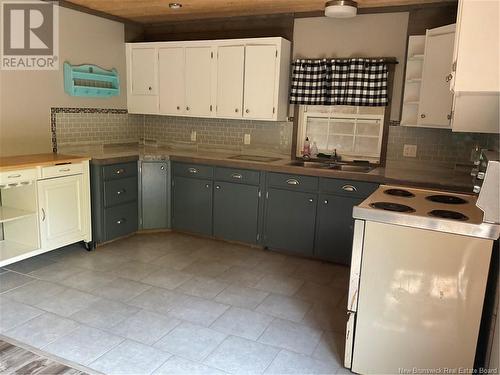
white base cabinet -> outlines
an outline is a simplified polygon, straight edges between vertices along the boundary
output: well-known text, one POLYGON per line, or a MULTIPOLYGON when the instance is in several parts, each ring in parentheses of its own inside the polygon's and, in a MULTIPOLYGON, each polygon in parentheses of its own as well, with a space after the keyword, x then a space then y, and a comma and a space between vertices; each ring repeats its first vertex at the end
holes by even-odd
POLYGON ((291 43, 283 38, 254 38, 244 39, 173 42, 130 43, 126 44, 127 54, 127 74, 130 84, 128 90, 128 108, 130 113, 154 113, 163 115, 281 121, 286 120, 288 113, 288 99, 291 43))
POLYGON ((63 177, 55 178, 39 181, 38 186, 38 194, 40 217, 40 230, 42 247, 48 250, 67 245, 80 240, 85 237, 85 221, 83 209, 83 175, 74 175, 63 177))
POLYGON ((4 172, 0 172, 0 222, 3 226, 4 237, 0 242, 0 267, 61 247, 81 241, 88 243, 92 242, 91 227, 90 188, 89 167, 88 161, 76 163, 4 172))

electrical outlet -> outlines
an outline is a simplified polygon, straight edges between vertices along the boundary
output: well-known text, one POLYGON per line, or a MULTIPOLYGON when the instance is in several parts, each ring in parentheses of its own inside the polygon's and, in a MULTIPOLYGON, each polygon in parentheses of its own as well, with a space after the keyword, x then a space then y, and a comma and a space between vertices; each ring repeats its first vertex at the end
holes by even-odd
POLYGON ((191 141, 195 142, 197 138, 197 132, 193 130, 191 133, 191 141))
POLYGON ((405 144, 404 147, 403 152, 403 156, 406 157, 416 157, 417 153, 417 145, 411 145, 405 144))
POLYGON ((244 143, 245 145, 249 145, 251 142, 251 138, 250 134, 245 134, 244 137, 244 143))

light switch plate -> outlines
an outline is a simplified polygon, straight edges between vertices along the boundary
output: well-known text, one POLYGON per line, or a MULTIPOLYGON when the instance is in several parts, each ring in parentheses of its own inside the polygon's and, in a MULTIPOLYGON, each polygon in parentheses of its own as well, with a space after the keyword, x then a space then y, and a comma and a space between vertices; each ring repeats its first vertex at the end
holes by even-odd
POLYGON ((197 138, 197 133, 196 131, 192 131, 191 134, 191 141, 195 142, 197 138))
POLYGON ((403 152, 403 156, 406 157, 416 157, 417 153, 417 145, 411 145, 405 144, 404 147, 403 152))
POLYGON ((245 145, 249 145, 251 142, 251 138, 250 134, 245 134, 244 137, 244 143, 245 145))

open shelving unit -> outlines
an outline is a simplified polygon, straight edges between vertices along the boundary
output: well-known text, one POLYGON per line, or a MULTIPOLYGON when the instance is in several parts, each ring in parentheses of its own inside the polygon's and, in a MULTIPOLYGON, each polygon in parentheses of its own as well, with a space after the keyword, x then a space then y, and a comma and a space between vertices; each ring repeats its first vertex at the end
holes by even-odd
POLYGON ((16 186, 9 186, 0 189, 0 224, 3 231, 3 238, 0 242, 0 267, 30 256, 40 247, 39 245, 36 184, 31 182, 30 184, 20 184, 16 186))
POLYGON ((420 91, 422 78, 426 35, 409 36, 406 67, 405 86, 404 90, 402 116, 401 117, 401 125, 406 126, 417 126, 418 110, 420 99, 420 91))

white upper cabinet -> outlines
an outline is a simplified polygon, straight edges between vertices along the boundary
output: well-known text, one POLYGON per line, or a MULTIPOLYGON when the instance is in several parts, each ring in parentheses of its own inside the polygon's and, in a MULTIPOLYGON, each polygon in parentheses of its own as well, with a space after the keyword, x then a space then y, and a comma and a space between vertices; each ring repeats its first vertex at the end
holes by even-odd
POLYGON ((275 111, 275 95, 276 89, 275 84, 277 72, 276 66, 277 62, 277 49, 275 45, 249 45, 246 47, 245 68, 244 105, 244 118, 267 119, 273 118, 275 111))
POLYGON ((450 89, 454 92, 452 120, 452 130, 463 132, 500 133, 500 35, 499 31, 500 19, 500 0, 459 0, 453 63, 451 67, 450 81, 450 89))
POLYGON ((169 48, 159 48, 159 108, 160 114, 175 115, 180 115, 184 113, 185 105, 185 74, 184 70, 185 58, 183 47, 173 47, 169 48))
POLYGON ((128 100, 129 113, 154 113, 185 116, 254 119, 276 121, 285 121, 288 113, 290 58, 290 42, 281 38, 255 38, 251 39, 174 42, 127 43, 127 66, 130 85, 128 100))
POLYGON ((156 47, 152 46, 142 47, 127 48, 127 55, 128 67, 127 71, 129 85, 127 94, 128 100, 128 110, 132 113, 158 113, 158 51, 156 47))
POLYGON ((217 117, 234 118, 242 118, 243 114, 243 99, 244 77, 245 53, 245 45, 237 46, 220 46, 217 51, 217 96, 216 113, 217 117))
POLYGON ((427 126, 449 128, 450 126, 453 96, 449 89, 449 85, 446 78, 449 72, 449 65, 452 60, 455 31, 455 25, 450 25, 426 31, 426 37, 421 86, 420 91, 420 98, 418 108, 417 124, 423 126, 427 126))
POLYGON ((213 52, 210 46, 202 47, 186 47, 185 52, 185 104, 185 113, 191 116, 201 116, 203 117, 210 116, 213 108, 212 101, 212 68, 213 52))
POLYGON ((451 87, 454 92, 472 92, 495 93, 500 92, 500 34, 499 30, 500 20, 500 0, 460 0, 458 5, 457 26, 457 32, 455 41, 454 58, 451 87))

